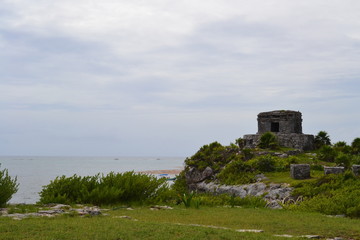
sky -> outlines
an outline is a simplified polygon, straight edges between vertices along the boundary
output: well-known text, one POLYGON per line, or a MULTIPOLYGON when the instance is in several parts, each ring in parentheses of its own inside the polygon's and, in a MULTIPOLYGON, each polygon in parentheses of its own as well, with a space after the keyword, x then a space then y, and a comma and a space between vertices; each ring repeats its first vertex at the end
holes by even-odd
POLYGON ((182 0, 176 1, 154 0, 61 0, 0 0, 0 155, 103 156, 192 156, 202 145, 217 141, 225 145, 246 134, 257 133, 257 113, 275 110, 293 110, 303 112, 303 133, 316 134, 322 130, 328 131, 332 142, 343 141, 349 143, 360 134, 360 13, 360 0, 304 0, 300 1, 278 0, 208 0, 204 1, 182 0))

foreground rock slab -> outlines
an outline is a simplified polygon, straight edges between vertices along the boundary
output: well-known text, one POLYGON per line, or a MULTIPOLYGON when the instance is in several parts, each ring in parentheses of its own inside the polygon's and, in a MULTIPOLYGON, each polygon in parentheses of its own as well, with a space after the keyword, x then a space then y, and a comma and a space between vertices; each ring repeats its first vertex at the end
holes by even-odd
POLYGON ((66 214, 74 214, 74 213, 80 216, 84 216, 88 215, 91 216, 95 216, 102 215, 105 210, 95 206, 90 207, 86 206, 79 206, 82 208, 72 208, 71 206, 67 205, 59 204, 55 204, 57 205, 49 205, 45 207, 50 209, 43 210, 41 209, 36 212, 28 213, 8 213, 8 209, 2 209, 1 214, 2 217, 9 217, 15 220, 20 220, 31 217, 53 217, 66 214))

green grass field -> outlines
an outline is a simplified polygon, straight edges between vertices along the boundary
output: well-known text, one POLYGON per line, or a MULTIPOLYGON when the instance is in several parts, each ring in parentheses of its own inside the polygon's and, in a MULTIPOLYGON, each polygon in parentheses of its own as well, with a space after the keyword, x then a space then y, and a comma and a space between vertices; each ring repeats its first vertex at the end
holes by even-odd
POLYGON ((140 207, 133 210, 120 209, 108 211, 109 216, 85 217, 77 217, 63 216, 52 218, 33 218, 18 220, 2 217, 0 219, 0 239, 80 239, 107 239, 111 240, 138 239, 262 239, 287 239, 283 237, 275 237, 274 235, 290 234, 295 236, 308 235, 320 235, 325 238, 336 237, 342 237, 346 239, 360 239, 360 220, 356 219, 329 217, 316 213, 309 213, 280 210, 213 207, 202 207, 198 209, 191 208, 187 209, 179 206, 171 210, 151 210, 147 207, 140 207), (261 233, 242 233, 235 231, 239 229, 260 229, 265 231, 261 233), (124 216, 131 218, 120 218, 124 216), (218 228, 208 227, 213 226, 218 228))

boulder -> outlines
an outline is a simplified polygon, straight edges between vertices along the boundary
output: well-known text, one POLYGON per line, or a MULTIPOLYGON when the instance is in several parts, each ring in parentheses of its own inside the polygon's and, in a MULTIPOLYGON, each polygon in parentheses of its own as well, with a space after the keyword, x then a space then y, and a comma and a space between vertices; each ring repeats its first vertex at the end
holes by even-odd
POLYGON ((213 171, 210 167, 206 167, 203 171, 200 171, 194 167, 191 167, 185 174, 186 182, 189 184, 198 183, 203 181, 206 179, 207 179, 213 175, 213 171))
POLYGON ((310 178, 310 165, 308 164, 291 164, 290 167, 290 174, 293 179, 306 179, 310 178))

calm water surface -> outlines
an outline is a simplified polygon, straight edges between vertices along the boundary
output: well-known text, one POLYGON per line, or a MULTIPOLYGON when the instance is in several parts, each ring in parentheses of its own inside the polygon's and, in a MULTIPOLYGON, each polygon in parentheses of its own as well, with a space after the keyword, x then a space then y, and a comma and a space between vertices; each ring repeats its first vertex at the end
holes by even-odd
POLYGON ((33 156, 29 157, 0 157, 0 169, 8 169, 10 175, 17 178, 20 185, 19 190, 10 201, 10 203, 25 203, 29 204, 36 203, 39 199, 39 193, 44 185, 50 184, 50 180, 62 175, 71 176, 75 174, 82 176, 91 176, 100 173, 106 174, 112 171, 115 172, 157 170, 177 169, 182 167, 185 158, 173 157, 38 157, 33 156))

